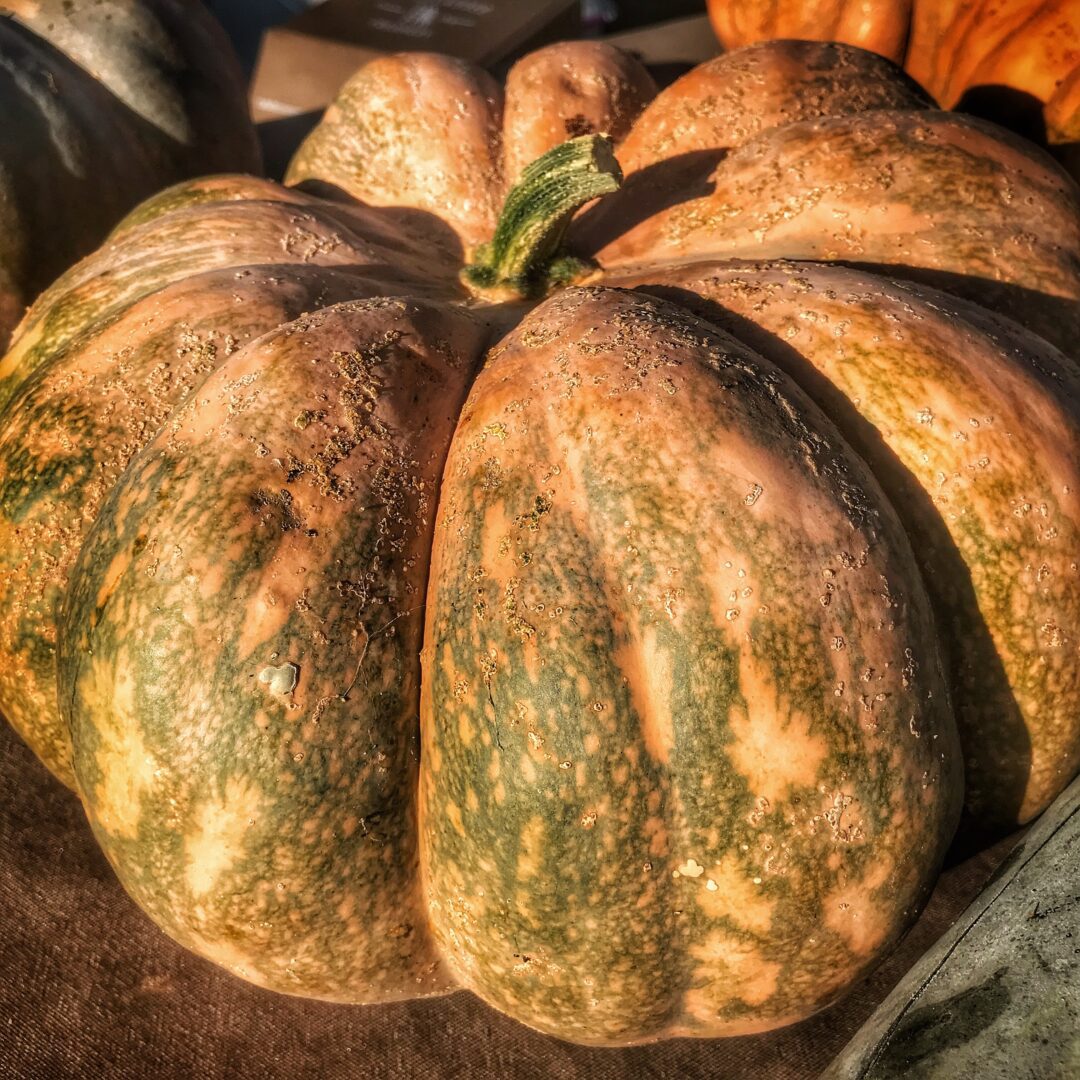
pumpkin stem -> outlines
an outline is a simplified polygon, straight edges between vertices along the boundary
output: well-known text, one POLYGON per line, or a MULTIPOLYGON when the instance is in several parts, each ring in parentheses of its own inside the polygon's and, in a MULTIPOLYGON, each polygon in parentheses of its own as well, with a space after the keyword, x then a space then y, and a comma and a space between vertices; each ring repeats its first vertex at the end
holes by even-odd
POLYGON ((527 166, 508 194, 492 241, 477 246, 472 261, 461 271, 461 279, 474 294, 485 299, 503 301, 540 296, 554 286, 568 284, 593 270, 595 263, 558 253, 564 234, 576 211, 588 201, 617 190, 623 177, 614 153, 612 141, 608 135, 592 134, 571 139, 551 149, 527 166))

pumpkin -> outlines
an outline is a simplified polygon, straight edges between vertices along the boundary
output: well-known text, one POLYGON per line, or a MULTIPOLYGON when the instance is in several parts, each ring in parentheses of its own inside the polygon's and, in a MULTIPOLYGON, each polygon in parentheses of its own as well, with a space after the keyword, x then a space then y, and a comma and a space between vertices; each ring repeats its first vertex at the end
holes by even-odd
POLYGON ((1080 7, 1071 0, 876 0, 822 0, 810 5, 779 0, 764 5, 756 0, 709 0, 708 9, 715 32, 725 47, 733 49, 772 38, 832 39, 871 49, 905 65, 906 70, 945 108, 957 108, 990 118, 1048 146, 1076 178, 1080 176, 1080 7))
POLYGON ((1041 152, 987 124, 929 109, 924 95, 879 57, 847 46, 781 42, 713 62, 654 97, 635 62, 598 43, 553 46, 520 61, 502 90, 468 64, 427 55, 380 58, 353 79, 290 166, 291 188, 229 175, 181 184, 144 204, 34 304, 0 369, 0 707, 52 769, 78 790, 97 838, 128 892, 174 939, 264 987, 331 1000, 370 1003, 468 988, 520 1021, 563 1038, 600 1045, 761 1031, 800 1019, 839 997, 898 940, 923 903, 957 824, 966 772, 968 830, 1000 830, 1038 813, 1080 765, 1077 696, 1078 377, 1072 353, 1080 292, 1080 191, 1041 152))
POLYGON ((201 4, 188 0, 5 0, 0 5, 0 261, 0 347, 4 346, 28 303, 61 272, 102 242, 108 230, 133 206, 167 184, 209 171, 258 169, 259 153, 247 112, 243 79, 225 36, 201 4))
POLYGON ((717 37, 729 49, 773 39, 798 39, 843 42, 876 52, 899 64, 903 63, 908 37, 912 6, 918 0, 814 0, 810 4, 803 0, 707 0, 708 13, 717 37))

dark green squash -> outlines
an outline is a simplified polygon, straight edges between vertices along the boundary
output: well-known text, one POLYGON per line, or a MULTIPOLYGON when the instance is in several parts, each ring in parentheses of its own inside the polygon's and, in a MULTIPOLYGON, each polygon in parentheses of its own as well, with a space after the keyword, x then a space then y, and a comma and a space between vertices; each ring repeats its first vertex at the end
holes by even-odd
POLYGON ((0 8, 0 348, 34 296, 77 259, 94 248, 127 210, 159 189, 185 177, 225 170, 259 170, 259 152, 248 116, 242 77, 225 35, 200 3, 189 0, 4 0, 0 8))

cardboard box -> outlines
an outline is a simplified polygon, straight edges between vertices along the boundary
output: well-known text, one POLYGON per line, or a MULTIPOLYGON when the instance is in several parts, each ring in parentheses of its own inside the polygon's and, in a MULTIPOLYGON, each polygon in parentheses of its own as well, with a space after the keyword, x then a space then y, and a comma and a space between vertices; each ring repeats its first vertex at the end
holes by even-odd
POLYGON ((693 66, 719 55, 723 51, 706 15, 669 20, 649 26, 607 35, 603 40, 636 55, 651 70, 659 85, 665 85, 693 66))

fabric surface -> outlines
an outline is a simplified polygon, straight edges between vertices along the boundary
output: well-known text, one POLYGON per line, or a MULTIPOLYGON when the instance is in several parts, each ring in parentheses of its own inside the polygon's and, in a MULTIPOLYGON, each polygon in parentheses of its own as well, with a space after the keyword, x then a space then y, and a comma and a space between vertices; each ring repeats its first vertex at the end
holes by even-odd
POLYGON ((169 941, 128 899, 94 841, 77 800, 50 777, 0 717, 0 1080, 223 1078, 400 1080, 411 1077, 456 1080, 635 1080, 639 1078, 808 1080, 819 1075, 889 990, 969 903, 1014 843, 1011 839, 946 871, 919 923, 891 959, 841 1004, 795 1027, 766 1035, 724 1040, 680 1040, 619 1050, 585 1049, 537 1034, 490 1009, 468 993, 399 1005, 348 1007, 291 999, 245 984, 169 941))

